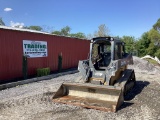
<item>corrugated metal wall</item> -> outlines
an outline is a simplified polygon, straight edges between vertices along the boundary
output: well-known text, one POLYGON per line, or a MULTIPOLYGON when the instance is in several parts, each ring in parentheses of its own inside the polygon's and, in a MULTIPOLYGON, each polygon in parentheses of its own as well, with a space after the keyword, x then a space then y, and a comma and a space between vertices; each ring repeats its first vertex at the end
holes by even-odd
POLYGON ((89 42, 91 41, 72 38, 59 36, 49 35, 38 33, 27 32, 14 30, 0 29, 0 80, 8 80, 20 77, 22 77, 22 62, 23 48, 22 44, 23 40, 32 40, 43 41, 47 41, 48 51, 48 57, 32 58, 28 58, 28 75, 32 75, 36 74, 36 69, 39 68, 50 67, 51 71, 56 71, 58 68, 58 54, 62 53, 63 57, 63 69, 69 69, 67 68, 77 67, 79 59, 80 60, 87 59, 89 51, 89 42))

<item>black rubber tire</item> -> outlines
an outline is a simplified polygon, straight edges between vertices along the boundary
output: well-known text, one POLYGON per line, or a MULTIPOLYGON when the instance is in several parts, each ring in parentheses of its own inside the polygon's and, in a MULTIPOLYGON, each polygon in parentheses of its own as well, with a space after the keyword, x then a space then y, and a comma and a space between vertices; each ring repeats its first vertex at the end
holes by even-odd
POLYGON ((124 96, 126 96, 128 92, 132 89, 133 89, 134 86, 135 86, 136 82, 135 74, 134 71, 133 71, 129 79, 124 86, 123 91, 124 96), (132 88, 127 89, 127 85, 131 83, 132 81, 134 85, 131 87, 132 88))

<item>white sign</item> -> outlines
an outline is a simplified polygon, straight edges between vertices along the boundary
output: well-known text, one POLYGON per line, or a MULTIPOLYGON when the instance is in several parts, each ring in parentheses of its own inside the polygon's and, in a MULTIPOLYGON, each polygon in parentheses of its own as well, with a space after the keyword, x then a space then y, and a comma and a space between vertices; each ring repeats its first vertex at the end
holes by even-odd
POLYGON ((23 54, 28 57, 32 58, 35 57, 47 57, 48 56, 47 47, 47 42, 45 41, 35 41, 27 40, 23 40, 23 54))

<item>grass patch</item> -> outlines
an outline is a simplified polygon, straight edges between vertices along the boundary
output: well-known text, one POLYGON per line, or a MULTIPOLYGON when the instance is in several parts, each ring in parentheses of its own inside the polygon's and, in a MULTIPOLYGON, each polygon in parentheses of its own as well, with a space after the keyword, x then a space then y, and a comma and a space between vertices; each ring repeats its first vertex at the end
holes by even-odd
POLYGON ((38 69, 37 70, 37 75, 38 77, 45 76, 50 74, 50 68, 40 68, 38 69))
POLYGON ((153 65, 158 65, 158 62, 152 59, 146 58, 144 59, 146 60, 150 63, 155 64, 153 65))

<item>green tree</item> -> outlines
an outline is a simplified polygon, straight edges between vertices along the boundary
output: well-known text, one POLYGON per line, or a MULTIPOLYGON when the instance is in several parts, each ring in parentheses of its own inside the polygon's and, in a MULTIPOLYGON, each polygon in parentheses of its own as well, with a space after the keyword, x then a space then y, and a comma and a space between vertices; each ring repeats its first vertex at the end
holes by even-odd
POLYGON ((69 26, 67 26, 63 28, 59 31, 57 30, 50 33, 53 34, 65 36, 68 36, 78 38, 86 39, 86 38, 85 34, 81 32, 75 33, 70 33, 71 29, 69 26))
POLYGON ((127 44, 125 46, 126 52, 130 53, 131 52, 136 51, 136 49, 135 44, 136 46, 135 38, 132 36, 124 36, 120 39, 127 44))
POLYGON ((50 33, 52 34, 61 35, 65 36, 69 36, 70 34, 71 28, 68 26, 67 26, 63 28, 59 31, 57 30, 50 33))
POLYGON ((80 32, 76 33, 74 33, 70 34, 71 37, 80 38, 84 39, 83 38, 85 39, 86 37, 84 33, 80 32))
POLYGON ((158 19, 157 22, 153 25, 153 28, 154 30, 152 30, 152 34, 153 36, 152 37, 155 37, 151 39, 154 39, 154 43, 155 43, 155 45, 158 45, 160 47, 160 18, 158 19), (154 30, 156 30, 154 31, 154 30), (154 34, 154 35, 153 34, 154 34))
POLYGON ((156 46, 160 44, 160 19, 158 19, 158 21, 154 24, 152 29, 147 32, 145 32, 137 42, 136 46, 137 50, 138 48, 139 56, 143 56, 148 54, 149 55, 154 56, 152 57, 156 56, 160 58, 160 51, 158 46, 156 46))
POLYGON ((26 28, 29 29, 38 31, 42 31, 42 27, 38 26, 30 26, 26 28))
POLYGON ((160 57, 160 49, 157 49, 156 53, 154 55, 158 57, 159 59, 160 57))
POLYGON ((98 26, 98 31, 95 31, 94 36, 97 37, 104 37, 109 36, 109 30, 106 26, 105 24, 102 24, 98 26))
POLYGON ((136 48, 138 51, 138 55, 141 57, 147 54, 148 54, 148 50, 147 49, 149 46, 152 47, 152 45, 150 45, 151 41, 149 38, 149 34, 150 33, 147 32, 143 33, 141 37, 136 43, 136 48))
POLYGON ((0 24, 1 26, 5 26, 5 24, 2 19, 1 17, 0 20, 0 24))
POLYGON ((154 29, 158 31, 159 31, 160 34, 160 17, 155 24, 153 26, 154 29))
POLYGON ((147 49, 147 53, 152 56, 156 56, 160 58, 160 54, 159 47, 157 46, 160 42, 160 34, 157 30, 153 28, 153 30, 152 28, 149 32, 149 36, 148 37, 151 41, 151 42, 148 48, 147 49))
POLYGON ((145 32, 141 37, 138 42, 137 41, 136 47, 138 50, 139 56, 142 56, 140 57, 147 55, 147 54, 153 56, 158 55, 159 56, 158 48, 159 47, 155 46, 154 37, 155 39, 155 29, 153 32, 153 29, 148 32, 145 32))
POLYGON ((156 44, 159 43, 160 43, 160 34, 157 30, 153 29, 152 28, 149 32, 149 39, 156 44))
POLYGON ((150 56, 155 56, 156 51, 157 53, 157 48, 152 41, 149 45, 149 46, 146 50, 147 54, 152 55, 150 56))
POLYGON ((62 35, 60 31, 54 31, 52 32, 51 33, 51 34, 62 35))
POLYGON ((67 26, 61 29, 61 35, 68 36, 70 34, 71 28, 68 26, 67 26))

